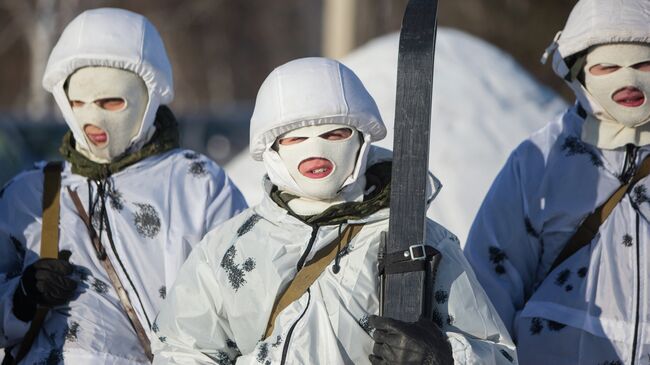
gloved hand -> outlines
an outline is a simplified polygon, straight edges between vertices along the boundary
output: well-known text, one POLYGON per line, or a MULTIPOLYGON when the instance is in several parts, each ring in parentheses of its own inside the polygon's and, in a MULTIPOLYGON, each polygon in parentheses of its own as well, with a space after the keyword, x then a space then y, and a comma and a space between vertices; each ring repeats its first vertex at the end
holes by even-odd
POLYGON ((68 261, 70 255, 70 251, 62 251, 59 255, 59 259, 52 259, 50 258, 40 259, 25 269, 13 297, 13 312, 16 317, 24 322, 28 322, 32 320, 36 312, 37 305, 42 305, 47 307, 51 307, 67 303, 74 296, 77 286, 77 282, 68 277, 73 271, 73 266, 68 261))
POLYGON ((454 363, 451 346, 445 334, 432 321, 421 319, 413 324, 383 317, 371 316, 368 323, 376 329, 372 335, 375 342, 373 353, 368 357, 373 365, 385 365, 389 364, 408 365, 450 365, 454 363))

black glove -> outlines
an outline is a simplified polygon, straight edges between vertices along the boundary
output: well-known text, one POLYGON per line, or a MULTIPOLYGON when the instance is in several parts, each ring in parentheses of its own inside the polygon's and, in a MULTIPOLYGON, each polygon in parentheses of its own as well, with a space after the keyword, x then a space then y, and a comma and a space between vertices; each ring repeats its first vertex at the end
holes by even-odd
POLYGON ((389 364, 408 365, 450 365, 454 363, 451 346, 445 334, 432 321, 421 319, 414 323, 409 323, 387 318, 375 316, 369 316, 369 324, 376 329, 372 335, 375 342, 373 353, 368 357, 373 365, 385 365, 389 364))
POLYGON ((28 322, 32 320, 36 312, 37 305, 49 307, 61 305, 66 303, 75 295, 75 291, 77 287, 77 282, 67 276, 73 273, 73 266, 68 261, 70 255, 70 251, 62 251, 59 255, 59 259, 40 259, 25 269, 13 297, 13 312, 16 317, 24 322, 28 322))

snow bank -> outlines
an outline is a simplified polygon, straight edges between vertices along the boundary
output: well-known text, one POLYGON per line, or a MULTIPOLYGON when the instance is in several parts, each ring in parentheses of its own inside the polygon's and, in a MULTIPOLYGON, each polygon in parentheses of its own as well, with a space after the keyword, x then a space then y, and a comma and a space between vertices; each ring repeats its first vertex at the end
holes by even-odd
MULTIPOLYGON (((438 32, 434 81, 432 124, 429 164, 430 168, 443 183, 443 188, 427 214, 454 232, 464 242, 473 219, 488 188, 512 149, 532 132, 540 128, 565 108, 566 104, 549 89, 539 84, 507 54, 482 40, 456 30, 441 28, 438 32)), ((400 37, 394 33, 373 40, 340 60, 357 73, 375 99, 389 130, 388 137, 378 144, 390 148, 393 140, 392 128, 394 116, 398 42, 400 37)), ((253 161, 245 151, 224 167, 242 191, 251 205, 260 201, 262 194, 261 178, 264 172, 263 164, 253 161)))

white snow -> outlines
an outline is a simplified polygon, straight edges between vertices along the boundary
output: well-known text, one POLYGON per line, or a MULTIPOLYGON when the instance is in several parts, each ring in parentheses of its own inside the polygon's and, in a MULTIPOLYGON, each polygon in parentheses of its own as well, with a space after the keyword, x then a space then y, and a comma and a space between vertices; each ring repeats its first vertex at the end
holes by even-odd
MULTIPOLYGON (((429 164, 430 168, 443 184, 443 189, 428 211, 428 215, 455 233, 464 242, 473 219, 491 183, 513 148, 534 131, 540 128, 566 108, 565 102, 548 89, 538 83, 506 53, 479 39, 457 30, 439 28, 436 47, 431 138, 429 164)), ((388 148, 392 147, 397 64, 398 34, 394 33, 373 40, 353 52, 341 61, 355 71, 376 100, 389 132, 387 138, 377 144, 388 148)), ((263 193, 261 179, 265 171, 262 163, 253 161, 246 150, 224 167, 243 193, 251 206, 260 201, 263 193)))

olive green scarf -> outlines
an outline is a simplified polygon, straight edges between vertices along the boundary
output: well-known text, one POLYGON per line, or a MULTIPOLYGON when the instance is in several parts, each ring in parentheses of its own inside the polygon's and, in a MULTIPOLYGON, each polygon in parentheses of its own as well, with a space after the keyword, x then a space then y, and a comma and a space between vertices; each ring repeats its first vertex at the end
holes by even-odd
POLYGON ((288 202, 297 197, 288 193, 279 191, 274 185, 270 195, 273 201, 281 207, 289 212, 289 214, 310 225, 335 225, 345 223, 350 220, 358 220, 368 216, 384 208, 388 208, 390 199, 391 161, 386 161, 374 165, 368 168, 366 172, 366 190, 374 186, 374 190, 364 197, 363 202, 348 202, 335 205, 316 215, 308 216, 301 216, 292 211, 288 205, 288 202))
POLYGON ((94 162, 83 155, 75 149, 75 141, 71 131, 69 131, 64 135, 62 145, 59 150, 62 155, 72 166, 72 172, 94 180, 102 180, 119 171, 144 159, 179 147, 179 141, 178 124, 173 114, 169 108, 165 106, 160 106, 156 114, 156 118, 154 123, 156 130, 150 141, 145 144, 141 149, 135 152, 123 155, 110 163, 105 164, 94 162))

